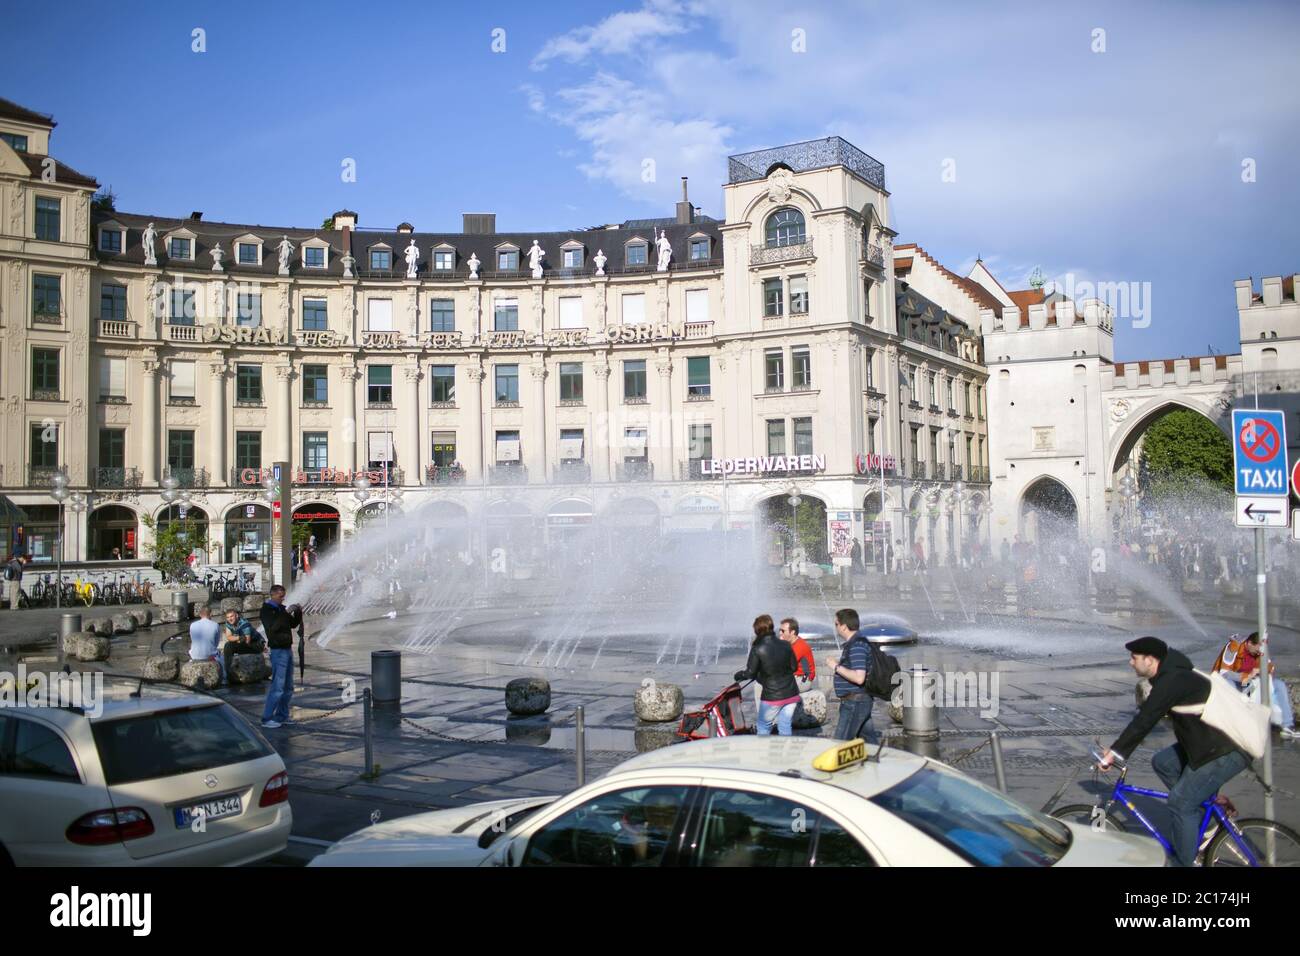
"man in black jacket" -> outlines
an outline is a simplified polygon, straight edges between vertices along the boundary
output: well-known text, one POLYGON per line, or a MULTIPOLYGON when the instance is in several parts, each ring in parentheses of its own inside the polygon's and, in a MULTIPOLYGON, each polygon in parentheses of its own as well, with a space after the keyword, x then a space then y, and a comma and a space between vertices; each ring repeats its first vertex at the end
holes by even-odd
POLYGON ((735 673, 735 681, 757 679, 762 689, 758 709, 757 734, 770 736, 772 724, 776 722, 780 736, 792 735, 792 720, 800 695, 794 676, 797 664, 790 644, 776 636, 774 622, 770 615, 764 614, 756 618, 753 625, 755 637, 750 649, 746 668, 735 673))
POLYGON ((299 605, 284 606, 285 587, 273 584, 260 613, 260 621, 266 634, 273 674, 263 711, 262 726, 269 729, 275 729, 288 722, 293 689, 292 673, 293 667, 293 629, 302 625, 302 613, 299 605))
POLYGON ((1146 635, 1125 645, 1131 654, 1130 664, 1138 677, 1149 679, 1152 691, 1138 713, 1106 753, 1099 769, 1108 770, 1117 755, 1126 759, 1163 716, 1170 716, 1177 743, 1154 754, 1152 767, 1169 790, 1168 808, 1172 818, 1169 841, 1178 865, 1191 866, 1195 861, 1202 802, 1214 796, 1230 779, 1249 766, 1250 758, 1219 730, 1205 723, 1200 716, 1172 711, 1176 707, 1206 703, 1210 693, 1209 679, 1193 670, 1190 660, 1157 638, 1146 635))

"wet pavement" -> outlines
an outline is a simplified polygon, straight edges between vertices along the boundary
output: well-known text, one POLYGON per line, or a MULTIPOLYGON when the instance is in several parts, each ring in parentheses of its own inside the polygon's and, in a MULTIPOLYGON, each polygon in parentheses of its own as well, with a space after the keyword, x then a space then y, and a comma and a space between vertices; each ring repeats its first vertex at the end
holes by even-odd
MULTIPOLYGON (((433 642, 420 615, 357 621, 322 648, 309 644, 306 679, 295 692, 292 725, 263 733, 284 758, 291 776, 296 842, 285 862, 302 861, 323 846, 378 819, 492 799, 563 792, 576 783, 574 710, 580 703, 585 709, 587 775, 592 780, 639 751, 671 743, 674 725, 639 725, 632 710, 633 695, 644 677, 681 685, 689 710, 716 694, 744 663, 747 644, 743 634, 716 636, 575 627, 571 612, 561 609, 518 611, 500 608, 461 609, 433 642), (362 692, 370 683, 370 652, 387 648, 403 649, 401 702, 374 707, 374 778, 365 776, 362 692), (520 676, 546 677, 552 688, 551 708, 542 718, 509 718, 504 703, 504 685, 520 676)), ((1095 740, 1109 744, 1135 711, 1133 677, 1122 645, 1133 635, 1133 619, 1095 615, 1087 623, 1050 615, 1029 620, 944 612, 942 621, 933 614, 874 605, 872 609, 904 614, 923 635, 917 645, 890 648, 905 668, 917 663, 946 672, 983 672, 986 691, 996 674, 996 709, 942 707, 938 741, 912 745, 990 783, 995 779, 988 731, 1001 736, 1010 792, 1027 804, 1039 808, 1059 793, 1061 804, 1086 799, 1093 784, 1086 753, 1095 740)), ((1185 637, 1186 626, 1147 619, 1137 633, 1157 633, 1208 670, 1225 634, 1250 626, 1216 621, 1205 626, 1212 636, 1185 637)), ((174 625, 114 639, 111 673, 133 674, 174 625)), ((1292 741, 1274 744, 1275 779, 1281 788, 1300 792, 1300 747, 1292 741)), ((1163 722, 1133 757, 1133 781, 1156 785, 1149 757, 1174 739, 1163 722)), ((1273 629, 1271 647, 1286 677, 1300 674, 1300 638, 1293 630, 1273 629)), ((1253 778, 1238 777, 1225 790, 1245 816, 1262 812, 1262 791, 1253 778)), ((217 692, 255 722, 260 719, 263 685, 217 692)), ((872 723, 901 747, 907 742, 879 702, 872 723)), ((813 622, 828 619, 828 605, 809 602, 782 610, 813 622)), ((1300 827, 1300 802, 1282 795, 1277 802, 1279 819, 1300 827)), ((58 660, 52 643, 20 652, 29 665, 58 660)), ((820 672, 836 641, 825 636, 812 641, 820 672)), ((833 699, 823 737, 832 731, 837 714, 833 699)), ((622 607, 605 620, 628 620, 622 607)), ((0 636, 12 625, 0 615, 0 636)), ((0 655, 0 669, 17 657, 0 655)))

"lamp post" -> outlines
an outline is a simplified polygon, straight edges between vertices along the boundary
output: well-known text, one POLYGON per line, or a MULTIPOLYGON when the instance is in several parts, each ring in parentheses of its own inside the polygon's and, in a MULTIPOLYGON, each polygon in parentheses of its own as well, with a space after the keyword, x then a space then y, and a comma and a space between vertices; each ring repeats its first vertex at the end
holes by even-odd
POLYGON ((355 478, 353 495, 357 502, 357 515, 360 516, 362 508, 371 495, 370 489, 371 483, 364 473, 355 478))
POLYGON ((76 535, 74 539, 74 553, 80 560, 80 544, 79 540, 80 524, 80 515, 89 508, 89 495, 78 491, 71 494, 68 503, 75 516, 76 526, 76 535))
POLYGON ((797 488, 794 488, 787 500, 791 507, 792 511, 791 531, 792 539, 791 566, 791 572, 792 576, 797 573, 795 565, 795 558, 798 548, 797 509, 802 500, 800 496, 797 488))
POLYGON ((1130 472, 1126 471, 1119 484, 1119 492, 1124 500, 1126 535, 1131 535, 1133 524, 1132 506, 1137 494, 1137 485, 1130 472))
POLYGON ((965 565, 961 558, 962 536, 961 522, 962 518, 962 503, 968 495, 965 482, 959 479, 954 484, 951 491, 950 498, 955 507, 956 520, 955 527, 955 546, 959 565, 965 565))
POLYGON ((51 479, 51 495, 58 504, 58 523, 56 549, 57 579, 58 584, 55 590, 56 596, 56 607, 61 607, 63 543, 64 531, 64 503, 70 493, 67 486, 68 480, 66 474, 57 471, 51 479))

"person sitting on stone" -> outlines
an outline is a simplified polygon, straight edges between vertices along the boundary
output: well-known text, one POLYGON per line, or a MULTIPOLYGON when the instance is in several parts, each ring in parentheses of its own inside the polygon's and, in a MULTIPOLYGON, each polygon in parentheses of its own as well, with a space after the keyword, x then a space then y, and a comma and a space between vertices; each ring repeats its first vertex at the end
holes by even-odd
MULTIPOLYGON (((206 604, 200 604, 196 610, 198 617, 190 626, 190 647, 189 656, 192 661, 214 661, 220 666, 224 663, 218 651, 218 645, 220 637, 220 626, 211 619, 211 608, 206 604)), ((224 681, 224 669, 221 677, 224 681)))
POLYGON ((225 611, 225 619, 220 628, 227 639, 222 649, 225 671, 228 676, 232 673, 233 657, 238 654, 261 654, 263 650, 263 641, 261 636, 239 611, 232 608, 225 611))

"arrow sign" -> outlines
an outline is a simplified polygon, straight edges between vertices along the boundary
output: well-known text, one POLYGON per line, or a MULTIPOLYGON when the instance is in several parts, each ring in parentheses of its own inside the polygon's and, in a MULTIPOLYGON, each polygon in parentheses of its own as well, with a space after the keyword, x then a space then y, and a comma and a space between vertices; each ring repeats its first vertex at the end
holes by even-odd
POLYGON ((1239 497, 1239 514, 1243 514, 1240 496, 1286 497, 1288 493, 1288 471, 1284 412, 1278 410, 1234 409, 1232 417, 1234 444, 1234 468, 1236 493, 1239 497))
POLYGON ((1276 497, 1262 496, 1237 496, 1236 501, 1236 526, 1246 528, 1286 528, 1289 523, 1289 509, 1286 502, 1276 497))

